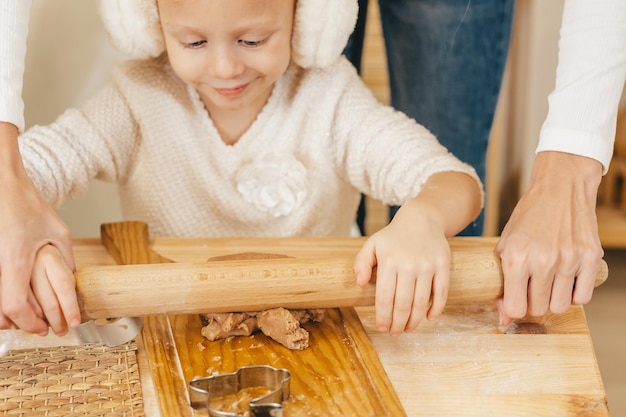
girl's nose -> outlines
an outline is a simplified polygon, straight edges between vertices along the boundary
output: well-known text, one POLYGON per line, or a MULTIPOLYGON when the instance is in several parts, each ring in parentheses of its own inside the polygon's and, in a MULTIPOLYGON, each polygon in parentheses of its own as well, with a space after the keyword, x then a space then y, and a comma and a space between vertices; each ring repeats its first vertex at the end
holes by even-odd
POLYGON ((236 77, 244 71, 245 67, 237 55, 233 48, 221 46, 215 46, 212 56, 210 57, 209 68, 209 75, 218 79, 231 79, 236 77))

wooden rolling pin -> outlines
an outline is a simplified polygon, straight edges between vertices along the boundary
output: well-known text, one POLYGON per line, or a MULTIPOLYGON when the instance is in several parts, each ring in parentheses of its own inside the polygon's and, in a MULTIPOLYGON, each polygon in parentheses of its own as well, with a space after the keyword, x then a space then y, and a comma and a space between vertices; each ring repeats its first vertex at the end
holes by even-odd
MULTIPOLYGON (((245 260, 222 260, 199 263, 174 263, 149 249, 147 228, 144 223, 127 222, 103 225, 103 242, 119 263, 128 264, 147 263, 136 265, 89 266, 76 271, 77 288, 83 318, 93 319, 100 318, 154 315, 164 313, 189 314, 206 312, 253 311, 277 307, 294 308, 324 308, 375 305, 375 285, 371 284, 363 288, 356 286, 352 259, 333 258, 307 259, 288 258, 245 260), (146 264, 149 262, 165 262, 157 264, 146 264)), ((452 263, 448 304, 493 300, 503 293, 503 281, 499 261, 492 248, 484 245, 455 245, 451 240, 452 263)), ((609 274, 604 260, 596 278, 596 287, 604 282, 609 274)))

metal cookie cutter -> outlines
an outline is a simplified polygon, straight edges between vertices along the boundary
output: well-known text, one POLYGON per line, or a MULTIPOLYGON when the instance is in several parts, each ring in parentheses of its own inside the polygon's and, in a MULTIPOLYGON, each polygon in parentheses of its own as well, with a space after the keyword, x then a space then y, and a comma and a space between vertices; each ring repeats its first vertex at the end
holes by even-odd
POLYGON ((239 368, 236 372, 192 379, 189 384, 191 405, 195 408, 206 407, 211 417, 240 417, 244 414, 215 410, 211 409, 210 398, 236 394, 244 388, 253 387, 267 387, 274 390, 270 393, 250 401, 249 404, 252 417, 281 417, 283 409, 282 402, 289 398, 290 392, 290 383, 291 373, 285 369, 279 369, 267 365, 247 366, 239 368))

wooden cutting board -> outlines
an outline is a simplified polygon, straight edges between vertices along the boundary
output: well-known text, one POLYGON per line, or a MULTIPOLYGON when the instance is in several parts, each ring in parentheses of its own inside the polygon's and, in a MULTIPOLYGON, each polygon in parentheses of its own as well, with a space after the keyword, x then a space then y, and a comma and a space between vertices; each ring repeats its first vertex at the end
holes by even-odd
MULTIPOLYGON (((310 347, 301 351, 289 350, 259 332, 249 337, 238 337, 211 342, 201 336, 201 322, 198 315, 159 315, 144 318, 143 343, 149 362, 152 377, 157 395, 161 416, 184 416, 207 415, 206 410, 194 410, 189 406, 188 383, 193 377, 232 372, 245 365, 268 365, 291 370, 291 398, 284 404, 286 417, 307 416, 407 416, 363 327, 354 308, 327 309, 325 318, 321 323, 304 325, 310 335, 310 347)), ((119 264, 172 262, 150 249, 146 224, 137 222, 127 222, 103 225, 102 242, 119 264)))

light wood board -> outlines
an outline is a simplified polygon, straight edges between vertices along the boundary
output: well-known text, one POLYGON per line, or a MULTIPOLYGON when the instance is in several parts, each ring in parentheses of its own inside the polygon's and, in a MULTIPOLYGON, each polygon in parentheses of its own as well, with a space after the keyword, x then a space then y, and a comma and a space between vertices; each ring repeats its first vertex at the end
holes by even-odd
MULTIPOLYGON (((358 315, 404 409, 409 416, 509 416, 513 417, 568 416, 610 416, 583 308, 575 305, 563 315, 550 315, 533 320, 544 324, 547 334, 507 334, 508 327, 499 326, 497 314, 492 302, 446 307, 444 315, 435 321, 422 323, 416 332, 392 338, 375 330, 373 308, 356 308, 358 315)), ((184 239, 160 238, 153 240, 152 248, 164 256, 182 262, 195 262, 205 260, 209 257, 242 252, 268 252, 300 257, 341 256, 355 255, 363 243, 362 239, 341 238, 299 239, 184 239)), ((97 239, 76 239, 74 248, 78 266, 89 265, 110 265, 115 263, 97 239)), ((451 245, 495 244, 498 238, 454 238, 451 245)), ((144 386, 144 399, 149 403, 156 395, 147 382, 144 386)), ((159 414, 146 409, 146 415, 153 417, 159 414)), ((150 373, 144 366, 141 372, 150 373)))

